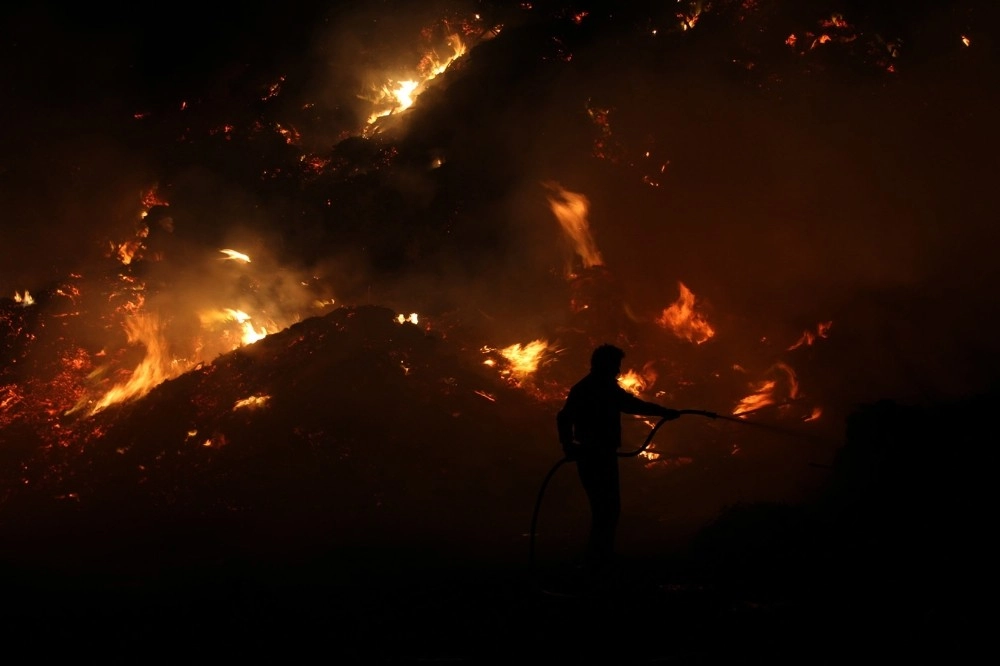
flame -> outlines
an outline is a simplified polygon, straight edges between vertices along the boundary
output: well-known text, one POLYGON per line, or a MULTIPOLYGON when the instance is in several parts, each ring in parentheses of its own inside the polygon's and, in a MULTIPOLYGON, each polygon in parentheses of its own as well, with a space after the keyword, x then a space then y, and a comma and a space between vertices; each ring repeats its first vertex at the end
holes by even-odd
POLYGON ((645 391, 648 386, 645 378, 633 370, 629 370, 618 378, 618 382, 620 386, 634 395, 638 395, 645 391))
MULTIPOLYGON (((549 351, 549 344, 547 340, 537 339, 525 345, 516 343, 499 350, 489 347, 483 347, 481 351, 486 354, 497 352, 507 361, 507 366, 501 370, 501 375, 511 380, 519 386, 527 380, 536 372, 544 357, 545 353, 549 351)), ((496 367, 497 361, 493 358, 488 358, 482 363, 490 367, 496 367)))
POLYGON ((231 249, 223 249, 219 252, 228 256, 225 257, 228 259, 243 261, 245 263, 250 263, 250 259, 248 255, 231 249))
POLYGON ((548 350, 548 341, 538 339, 522 346, 519 342, 500 350, 501 355, 511 363, 511 370, 514 375, 523 377, 534 373, 537 369, 543 354, 548 350))
POLYGON ((412 313, 408 316, 401 314, 397 315, 396 320, 399 324, 409 323, 414 324, 418 324, 418 313, 412 313))
POLYGON ((714 336, 715 332, 704 316, 695 311, 695 297, 693 293, 684 283, 679 282, 680 295, 677 301, 663 311, 660 317, 656 320, 659 325, 672 331, 677 337, 685 339, 700 345, 714 336))
POLYGON ((19 304, 23 307, 27 307, 34 304, 35 302, 33 298, 27 290, 22 294, 18 292, 15 292, 14 301, 19 304))
POLYGON ((451 64, 466 53, 466 47, 459 35, 453 33, 446 36, 445 40, 453 54, 443 58, 433 50, 424 55, 417 67, 417 76, 403 79, 390 79, 376 91, 373 103, 379 108, 368 117, 367 123, 370 127, 379 119, 405 110, 411 107, 417 98, 431 81, 446 71, 451 64))
POLYGON ((796 374, 792 368, 786 364, 780 362, 771 367, 770 371, 775 373, 780 372, 786 381, 787 389, 787 396, 784 400, 777 395, 782 382, 774 378, 762 380, 751 385, 752 393, 741 399, 733 411, 733 415, 744 415, 772 405, 781 404, 799 398, 799 386, 796 374))
POLYGON ((786 350, 791 351, 803 346, 811 346, 817 339, 822 338, 824 339, 828 337, 828 332, 832 325, 832 320, 818 323, 815 333, 808 330, 803 332, 802 336, 786 350))
POLYGON ((129 344, 143 344, 146 348, 145 356, 126 381, 115 386, 100 399, 91 410, 92 415, 113 404, 140 397, 146 394, 157 385, 177 374, 176 369, 168 353, 168 346, 162 334, 159 320, 156 316, 139 314, 126 320, 125 327, 129 344))
POLYGON ((675 15, 680 21, 680 26, 682 31, 686 31, 694 28, 698 21, 702 12, 702 2, 698 1, 699 2, 693 2, 688 13, 679 12, 675 15))
POLYGON ((265 406, 270 399, 270 395, 254 395, 237 401, 236 402, 233 407, 233 411, 244 408, 257 409, 265 406))
POLYGON ((234 345, 234 349, 242 345, 249 345, 265 337, 272 331, 265 327, 255 328, 251 321, 252 317, 243 310, 225 308, 218 311, 204 312, 199 315, 203 326, 213 323, 222 322, 235 322, 239 324, 240 340, 238 344, 234 345))
POLYGON ((589 201, 585 195, 568 191, 558 184, 549 182, 544 184, 553 194, 548 197, 551 210, 561 225, 563 230, 573 245, 575 253, 581 257, 585 268, 603 265, 603 260, 590 231, 587 218, 589 209, 589 201))

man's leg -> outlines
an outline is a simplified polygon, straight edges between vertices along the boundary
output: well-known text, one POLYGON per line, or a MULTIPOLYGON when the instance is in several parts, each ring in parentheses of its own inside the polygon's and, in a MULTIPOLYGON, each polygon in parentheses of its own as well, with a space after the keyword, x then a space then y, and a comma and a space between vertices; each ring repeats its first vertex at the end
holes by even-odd
POLYGON ((620 515, 620 492, 618 462, 616 453, 612 450, 609 455, 603 452, 599 454, 582 458, 577 461, 581 481, 587 495, 591 510, 591 527, 587 552, 589 563, 602 567, 613 564, 615 535, 620 515))

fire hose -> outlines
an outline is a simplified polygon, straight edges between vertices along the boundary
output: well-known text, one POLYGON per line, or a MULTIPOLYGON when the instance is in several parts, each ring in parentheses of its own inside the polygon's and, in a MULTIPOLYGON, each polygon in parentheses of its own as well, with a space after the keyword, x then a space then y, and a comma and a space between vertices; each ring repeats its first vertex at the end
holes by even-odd
MULTIPOLYGON (((563 456, 549 471, 545 477, 538 493, 532 517, 530 533, 530 545, 529 560, 533 565, 535 556, 536 527, 542 501, 546 488, 558 469, 568 462, 573 462, 573 458, 563 456)), ((616 453, 618 457, 636 457, 649 447, 656 433, 664 423, 673 419, 663 418, 651 428, 651 429, 642 445, 636 450, 616 453)), ((743 423, 740 419, 722 416, 710 411, 693 409, 678 410, 681 415, 699 415, 714 419, 722 418, 743 423)))

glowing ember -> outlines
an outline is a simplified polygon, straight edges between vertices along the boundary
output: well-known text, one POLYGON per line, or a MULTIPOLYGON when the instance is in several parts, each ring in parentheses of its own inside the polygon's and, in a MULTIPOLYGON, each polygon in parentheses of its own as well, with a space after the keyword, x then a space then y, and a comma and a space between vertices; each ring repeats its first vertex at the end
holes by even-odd
POLYGON ((695 296, 685 284, 679 283, 680 294, 678 300, 663 311, 657 322, 662 327, 672 331, 678 337, 699 344, 703 343, 715 335, 715 331, 703 316, 695 311, 695 296))
POLYGON ((588 220, 589 200, 583 194, 570 192, 555 183, 545 183, 546 187, 553 193, 548 197, 551 209, 573 246, 574 251, 582 258, 584 268, 589 268, 603 264, 603 259, 590 232, 588 220))

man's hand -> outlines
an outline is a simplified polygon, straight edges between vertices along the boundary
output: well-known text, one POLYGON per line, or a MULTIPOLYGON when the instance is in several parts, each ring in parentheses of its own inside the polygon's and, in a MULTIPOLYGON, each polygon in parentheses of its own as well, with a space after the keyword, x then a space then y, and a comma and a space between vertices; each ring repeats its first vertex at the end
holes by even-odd
POLYGON ((677 410, 668 408, 663 408, 661 413, 661 417, 666 420, 674 420, 680 417, 681 413, 677 410))

